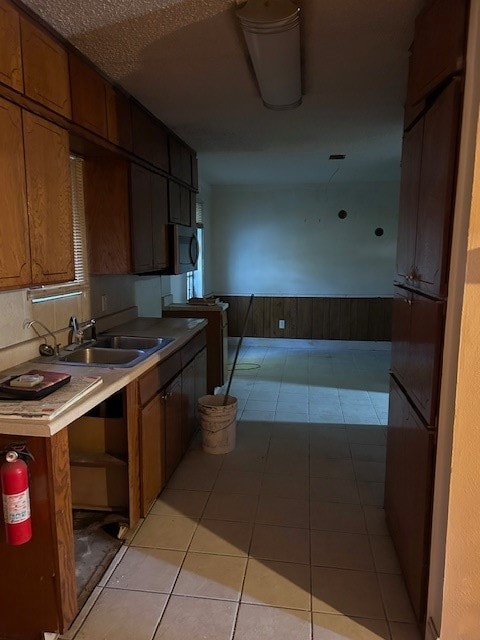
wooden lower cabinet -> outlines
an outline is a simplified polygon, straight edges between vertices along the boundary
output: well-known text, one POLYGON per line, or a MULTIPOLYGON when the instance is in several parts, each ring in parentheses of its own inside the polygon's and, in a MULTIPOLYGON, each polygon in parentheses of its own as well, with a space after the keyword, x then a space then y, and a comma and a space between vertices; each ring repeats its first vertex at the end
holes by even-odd
POLYGON ((170 478, 181 459, 182 455, 182 378, 180 374, 169 384, 164 393, 165 411, 165 478, 166 482, 170 478))
POLYGON ((417 620, 423 622, 425 617, 428 582, 434 474, 435 431, 429 428, 421 419, 399 385, 392 377, 391 384, 388 430, 385 493, 385 506, 387 522, 417 620))
POLYGON ((141 469, 141 508, 142 514, 146 514, 165 484, 165 405, 162 393, 158 393, 142 410, 141 415, 140 445, 141 469))
POLYGON ((140 495, 141 515, 145 516, 164 486, 175 470, 187 448, 196 427, 195 411, 197 398, 205 394, 206 382, 206 365, 205 330, 198 334, 180 350, 142 375, 136 384, 136 402, 138 407, 140 475, 140 495))
POLYGON ((68 430, 64 429, 51 437, 23 437, 8 435, 0 435, 0 450, 14 443, 24 442, 34 458, 28 464, 33 539, 18 547, 6 545, 4 526, 0 526, 0 551, 1 565, 0 596, 0 637, 12 640, 39 640, 45 631, 61 633, 67 629, 77 612, 77 602, 75 578, 75 568, 68 437, 68 430))

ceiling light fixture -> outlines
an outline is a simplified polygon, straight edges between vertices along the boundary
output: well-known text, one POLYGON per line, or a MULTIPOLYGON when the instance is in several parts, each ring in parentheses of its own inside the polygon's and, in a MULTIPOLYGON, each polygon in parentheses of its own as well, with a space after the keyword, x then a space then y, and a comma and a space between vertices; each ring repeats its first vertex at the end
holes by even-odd
POLYGON ((300 42, 300 9, 290 0, 249 0, 237 13, 244 35, 265 107, 276 110, 294 109, 302 103, 301 85, 300 42))

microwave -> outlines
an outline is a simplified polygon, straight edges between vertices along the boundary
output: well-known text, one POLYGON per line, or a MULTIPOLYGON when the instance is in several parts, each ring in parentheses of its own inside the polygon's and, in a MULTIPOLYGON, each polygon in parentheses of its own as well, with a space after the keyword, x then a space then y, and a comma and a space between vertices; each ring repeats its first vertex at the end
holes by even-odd
POLYGON ((187 226, 175 224, 169 224, 169 237, 170 265, 167 273, 172 274, 180 274, 196 270, 199 256, 199 246, 197 236, 197 230, 196 226, 187 226))

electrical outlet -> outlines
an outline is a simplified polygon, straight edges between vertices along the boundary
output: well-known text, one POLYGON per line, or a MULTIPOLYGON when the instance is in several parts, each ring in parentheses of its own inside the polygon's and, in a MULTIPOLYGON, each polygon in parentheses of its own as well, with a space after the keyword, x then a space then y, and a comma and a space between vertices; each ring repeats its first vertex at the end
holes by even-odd
POLYGON ((279 329, 285 329, 285 320, 279 320, 278 325, 279 329))
POLYGON ((101 299, 101 311, 103 312, 107 311, 108 304, 107 301, 107 296, 106 294, 102 294, 101 299))

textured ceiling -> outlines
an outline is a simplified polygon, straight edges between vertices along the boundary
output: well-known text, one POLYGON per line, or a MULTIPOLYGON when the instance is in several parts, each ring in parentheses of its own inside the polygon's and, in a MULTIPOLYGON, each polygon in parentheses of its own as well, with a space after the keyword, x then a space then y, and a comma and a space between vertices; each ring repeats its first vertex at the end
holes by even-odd
POLYGON ((26 4, 44 19, 198 151, 201 178, 212 184, 273 184, 326 182, 334 175, 335 181, 398 179, 404 101, 409 47, 412 39, 414 18, 423 4, 422 0, 298 0, 302 11, 303 75, 304 98, 301 106, 293 111, 276 112, 265 109, 259 96, 235 13, 235 2, 230 0, 31 0, 24 0, 26 4), (348 158, 342 162, 327 160, 330 153, 346 153, 348 158))

